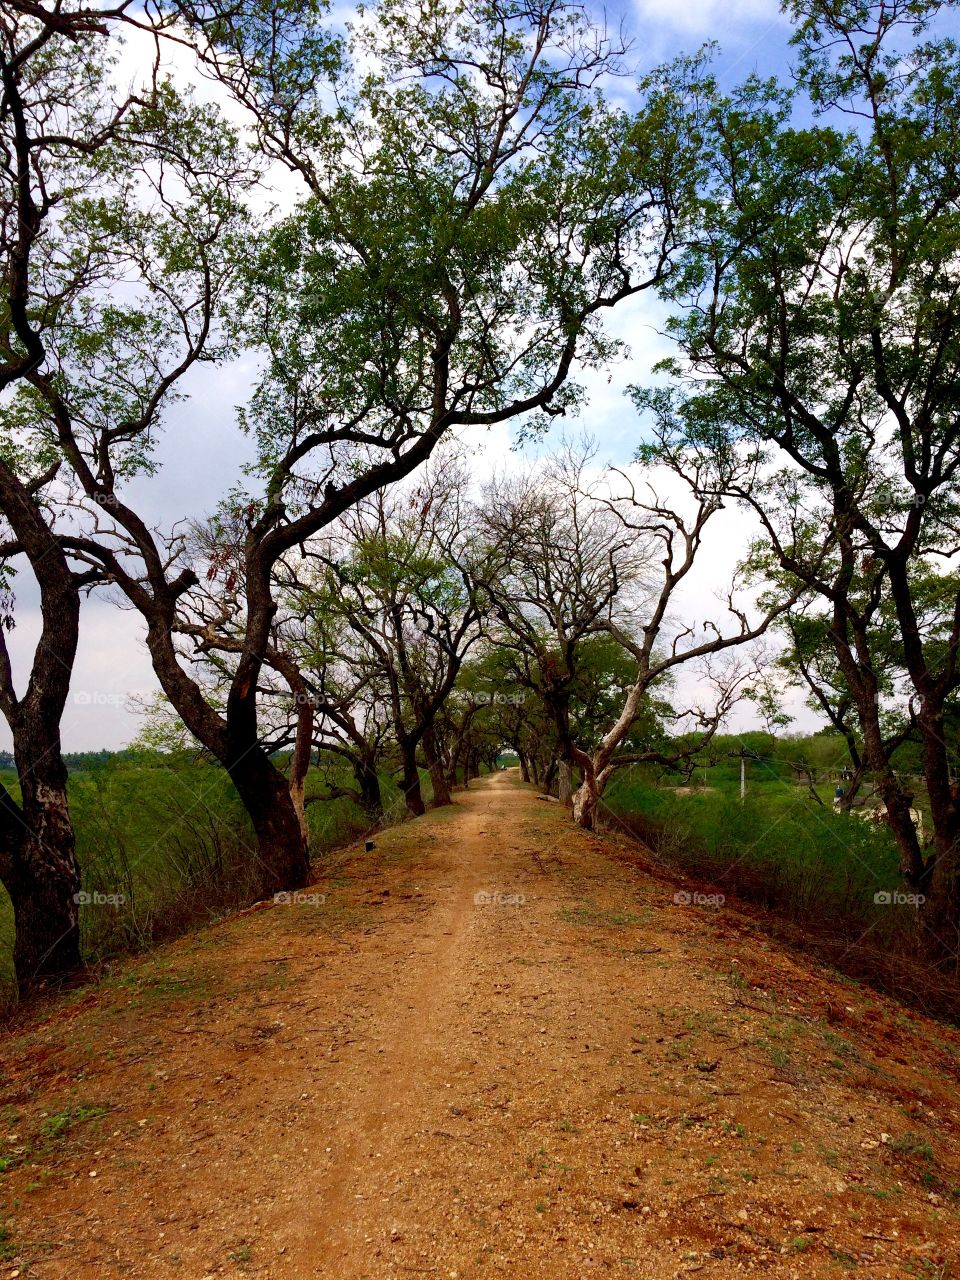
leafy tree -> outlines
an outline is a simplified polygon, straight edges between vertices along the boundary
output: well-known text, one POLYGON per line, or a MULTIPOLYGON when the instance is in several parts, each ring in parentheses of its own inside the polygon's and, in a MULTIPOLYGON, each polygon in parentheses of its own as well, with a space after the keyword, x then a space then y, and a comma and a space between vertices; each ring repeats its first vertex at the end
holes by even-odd
POLYGON ((600 365, 617 349, 601 325, 605 311, 663 277, 685 212, 692 165, 689 122, 690 68, 681 64, 648 81, 643 108, 633 117, 604 103, 598 83, 618 66, 617 53, 579 5, 549 0, 519 7, 496 0, 471 9, 443 0, 413 14, 398 0, 382 0, 343 38, 330 32, 320 5, 267 0, 263 4, 176 4, 205 66, 250 114, 260 155, 287 165, 304 182, 305 199, 262 239, 259 253, 237 253, 247 269, 245 306, 239 311, 238 337, 259 346, 265 373, 241 418, 259 445, 256 478, 228 515, 246 522, 238 580, 243 602, 242 639, 221 715, 194 679, 175 640, 183 599, 200 577, 176 537, 159 537, 120 493, 116 451, 145 446, 142 432, 88 440, 61 424, 57 437, 86 495, 109 511, 113 523, 90 552, 146 619, 148 645, 163 691, 196 738, 225 765, 251 816, 267 878, 293 886, 307 878, 307 851, 294 797, 260 741, 258 696, 276 610, 272 577, 276 564, 360 501, 416 470, 448 431, 562 413, 579 399, 575 370, 600 365))
MULTIPOLYGON (((195 317, 171 304, 183 272, 183 222, 195 218, 209 237, 211 224, 197 215, 197 189, 213 192, 224 175, 200 140, 216 123, 211 112, 198 113, 150 70, 131 92, 116 90, 105 13, 65 7, 53 15, 34 5, 11 5, 0 18, 0 249, 3 283, 0 299, 0 419, 0 505, 11 535, 2 547, 4 561, 24 557, 39 587, 43 626, 25 691, 18 695, 5 646, 0 643, 0 706, 13 734, 21 800, 1 794, 0 873, 13 901, 16 925, 15 963, 20 987, 71 971, 80 963, 76 892, 79 886, 59 727, 76 652, 82 587, 102 578, 100 559, 86 556, 75 517, 61 514, 71 495, 64 458, 85 472, 92 497, 110 496, 108 485, 146 466, 146 443, 179 378, 206 343, 202 323, 195 350, 185 357, 172 351, 171 324, 195 317), (166 197, 168 185, 182 184, 177 212, 166 197), (89 468, 82 450, 97 460, 89 468)), ((204 283, 207 305, 217 292, 209 275, 204 283)), ((102 512, 96 506, 84 521, 88 530, 102 512)), ((229 134, 220 149, 229 153, 229 134)))
MULTIPOLYGON (((400 752, 403 799, 412 814, 424 813, 417 754, 423 752, 437 806, 450 803, 447 754, 438 735, 441 714, 466 656, 479 637, 484 601, 475 577, 473 538, 461 496, 466 477, 442 458, 422 473, 415 489, 373 496, 342 517, 337 527, 305 549, 322 564, 320 609, 341 618, 353 643, 336 656, 351 663, 371 683, 384 689, 390 710, 393 741, 400 752)), ((306 581, 307 599, 316 599, 306 581)))
MULTIPOLYGON (((848 810, 855 801, 868 772, 856 700, 842 672, 831 637, 829 615, 808 602, 789 611, 780 621, 780 630, 787 642, 777 661, 777 668, 786 674, 792 685, 805 688, 808 708, 823 715, 845 744, 850 770, 840 807, 848 810)), ((903 696, 903 670, 897 664, 900 652, 896 621, 888 615, 884 620, 874 613, 870 630, 871 668, 877 682, 877 719, 886 786, 906 788, 894 763, 904 743, 916 737, 916 717, 908 696, 903 696)))
POLYGON ((701 231, 679 266, 668 293, 681 307, 673 327, 684 358, 672 366, 677 384, 638 395, 653 417, 664 457, 682 471, 693 454, 733 448, 755 461, 756 482, 725 487, 752 507, 761 522, 775 568, 823 602, 838 666, 854 700, 869 767, 876 771, 907 881, 927 896, 922 918, 926 940, 940 957, 955 958, 960 938, 960 792, 952 785, 944 712, 960 680, 960 593, 958 527, 960 320, 956 203, 960 194, 960 60, 956 43, 930 32, 939 3, 807 0, 792 4, 800 69, 793 90, 755 81, 717 103, 706 127, 701 231), (878 697, 888 618, 896 619, 896 640, 916 719, 935 837, 929 857, 920 849, 907 798, 889 771, 878 697), (815 118, 805 129, 790 122, 806 106, 815 118))
POLYGON ((523 683, 523 674, 515 668, 515 655, 508 649, 498 646, 493 635, 487 633, 462 667, 455 688, 443 710, 449 722, 447 736, 453 743, 451 754, 451 780, 456 782, 458 769, 462 769, 464 784, 478 775, 481 761, 498 754, 506 746, 517 754, 523 781, 539 784, 556 757, 551 723, 534 689, 523 683))

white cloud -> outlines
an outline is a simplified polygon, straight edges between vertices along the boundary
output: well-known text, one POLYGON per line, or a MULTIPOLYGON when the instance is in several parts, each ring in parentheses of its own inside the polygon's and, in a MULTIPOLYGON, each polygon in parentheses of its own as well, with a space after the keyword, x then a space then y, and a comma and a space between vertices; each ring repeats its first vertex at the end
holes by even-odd
POLYGON ((674 0, 636 0, 636 11, 639 22, 644 26, 668 27, 673 32, 726 40, 738 27, 763 23, 770 25, 785 23, 777 0, 684 0, 680 4, 674 0))
MULTIPOLYGON (((140 719, 131 713, 131 696, 147 697, 157 686, 144 642, 145 628, 137 613, 119 609, 108 601, 92 598, 82 605, 78 650, 71 680, 71 685, 61 724, 61 736, 65 752, 122 747, 138 733, 140 719)), ((23 696, 41 629, 39 603, 34 582, 27 585, 24 571, 22 588, 19 581, 15 628, 6 637, 18 693, 23 696)), ((11 737, 5 721, 0 720, 0 748, 10 749, 11 737)))

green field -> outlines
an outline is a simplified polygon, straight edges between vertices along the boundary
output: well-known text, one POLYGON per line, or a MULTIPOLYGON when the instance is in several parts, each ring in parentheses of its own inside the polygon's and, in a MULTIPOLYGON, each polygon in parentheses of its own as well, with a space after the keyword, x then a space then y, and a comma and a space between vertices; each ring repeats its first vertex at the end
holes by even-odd
MULTIPOLYGON (((839 938, 867 936, 878 946, 907 951, 916 926, 914 912, 875 903, 876 892, 902 889, 896 849, 888 831, 832 810, 837 744, 803 740, 805 760, 822 753, 815 790, 824 803, 818 805, 791 765, 800 749, 788 740, 747 763, 747 796, 741 803, 736 740, 724 743, 686 779, 646 766, 632 766, 614 776, 603 800, 604 821, 624 823, 667 864, 723 892, 752 900, 800 927, 839 938)), ((253 899, 254 891, 248 877, 254 841, 246 816, 229 779, 220 767, 194 759, 143 752, 105 756, 70 774, 70 800, 85 891, 125 895, 124 906, 96 905, 80 909, 84 953, 92 961, 140 950, 253 899)), ((359 837, 368 827, 366 816, 348 799, 318 800, 307 809, 314 857, 359 837)), ((13 998, 12 913, 7 895, 0 888, 0 1008, 13 998)), ((388 822, 403 819, 402 803, 393 781, 382 778, 388 822)), ((318 770, 310 772, 307 794, 322 795, 326 783, 318 770)), ((8 771, 0 776, 17 796, 16 775, 8 771)), ((430 798, 429 777, 423 773, 424 795, 430 798)))
POLYGON ((604 798, 607 823, 621 822, 656 852, 659 860, 722 892, 751 900, 810 932, 856 942, 869 935, 871 945, 908 950, 916 929, 916 912, 909 906, 898 907, 875 901, 877 893, 904 891, 896 846, 888 829, 839 812, 831 807, 835 782, 826 776, 814 787, 823 804, 817 803, 805 781, 798 781, 792 770, 776 760, 747 762, 747 797, 740 801, 739 759, 726 757, 682 783, 645 765, 626 769, 612 779, 604 798))

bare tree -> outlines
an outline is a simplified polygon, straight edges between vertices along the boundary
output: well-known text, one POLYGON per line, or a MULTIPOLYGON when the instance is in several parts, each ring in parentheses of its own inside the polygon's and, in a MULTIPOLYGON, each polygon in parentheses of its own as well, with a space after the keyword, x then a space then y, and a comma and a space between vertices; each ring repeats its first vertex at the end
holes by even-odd
POLYGON ((586 756, 578 742, 574 714, 576 687, 590 656, 589 641, 608 634, 612 619, 619 615, 626 623, 647 566, 643 546, 610 509, 585 492, 585 473, 591 461, 590 449, 567 448, 561 456, 522 477, 496 480, 485 491, 481 518, 494 555, 485 583, 499 627, 494 635, 496 644, 510 656, 512 675, 518 684, 535 692, 543 702, 557 742, 557 761, 561 769, 560 798, 565 802, 570 798, 569 769, 586 756))
POLYGON ((708 522, 721 507, 712 468, 688 474, 690 499, 686 504, 662 501, 648 484, 642 497, 630 475, 611 471, 603 484, 589 479, 590 450, 570 450, 527 481, 491 490, 485 507, 491 536, 503 553, 503 571, 489 585, 503 629, 502 643, 523 658, 525 678, 542 696, 556 728, 561 762, 580 770, 581 782, 572 798, 575 821, 592 828, 598 803, 613 772, 624 764, 648 761, 675 766, 704 747, 757 674, 749 659, 722 663, 718 656, 758 639, 784 608, 782 602, 752 621, 731 587, 724 602, 734 625, 724 633, 716 623, 679 625, 670 617, 683 584, 694 565, 708 522), (577 740, 571 716, 573 686, 589 652, 590 637, 610 637, 632 665, 621 699, 595 738, 577 740), (709 703, 691 703, 678 711, 661 704, 658 713, 671 719, 675 737, 684 729, 696 730, 682 744, 629 742, 640 716, 679 668, 698 664, 699 685, 713 691, 709 703))

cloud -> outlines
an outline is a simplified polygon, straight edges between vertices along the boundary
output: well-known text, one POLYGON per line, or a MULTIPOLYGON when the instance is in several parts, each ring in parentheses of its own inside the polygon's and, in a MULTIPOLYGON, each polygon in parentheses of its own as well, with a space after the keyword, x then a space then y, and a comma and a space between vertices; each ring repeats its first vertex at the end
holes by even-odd
POLYGON ((687 0, 679 4, 674 0, 636 0, 636 14, 641 24, 670 28, 673 32, 725 40, 736 32, 737 28, 785 23, 777 0, 687 0))
MULTIPOLYGON (((131 695, 146 697, 158 686, 144 643, 145 627, 137 614, 95 596, 84 602, 81 615, 79 645, 61 725, 61 735, 65 752, 118 748, 129 742, 139 730, 139 717, 132 713, 131 695)), ((38 591, 26 568, 17 583, 16 626, 6 637, 18 693, 23 696, 41 627, 38 591)), ((0 749, 11 749, 11 736, 5 720, 0 719, 0 749)))

